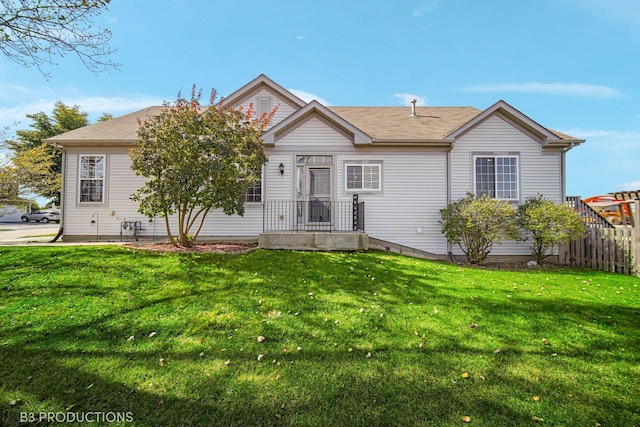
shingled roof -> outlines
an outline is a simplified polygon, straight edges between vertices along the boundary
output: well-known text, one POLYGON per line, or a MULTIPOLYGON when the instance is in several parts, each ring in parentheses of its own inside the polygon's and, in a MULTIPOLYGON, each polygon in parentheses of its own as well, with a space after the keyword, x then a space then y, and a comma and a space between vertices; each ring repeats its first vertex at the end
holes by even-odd
POLYGON ((165 107, 161 106, 153 106, 123 116, 85 126, 47 139, 46 141, 50 143, 64 144, 78 144, 76 145, 105 143, 111 145, 131 145, 137 141, 138 119, 143 121, 148 117, 160 114, 165 107))
POLYGON ((450 133, 480 113, 481 111, 472 107, 416 107, 416 116, 412 116, 410 107, 332 107, 327 108, 370 136, 375 140, 382 141, 438 140, 444 138, 450 133))
MULTIPOLYGON (((411 116, 411 107, 345 107, 333 106, 326 108, 378 142, 417 142, 446 140, 448 136, 480 116, 484 112, 473 107, 416 107, 416 116, 411 116)), ((143 121, 147 118, 161 113, 165 106, 153 106, 123 116, 93 124, 49 138, 46 142, 64 145, 131 145, 136 142, 139 120, 143 121)), ((561 140, 583 142, 573 137, 549 130, 561 140)))

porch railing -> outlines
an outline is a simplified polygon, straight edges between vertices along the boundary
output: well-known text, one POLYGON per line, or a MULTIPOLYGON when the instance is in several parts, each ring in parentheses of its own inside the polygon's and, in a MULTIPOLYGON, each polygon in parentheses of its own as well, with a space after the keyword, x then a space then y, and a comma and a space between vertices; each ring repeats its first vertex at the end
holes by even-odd
POLYGON ((326 201, 322 200, 294 201, 263 201, 263 232, 284 231, 302 232, 307 231, 341 232, 350 231, 364 231, 364 202, 359 202, 356 195, 352 201, 326 201))

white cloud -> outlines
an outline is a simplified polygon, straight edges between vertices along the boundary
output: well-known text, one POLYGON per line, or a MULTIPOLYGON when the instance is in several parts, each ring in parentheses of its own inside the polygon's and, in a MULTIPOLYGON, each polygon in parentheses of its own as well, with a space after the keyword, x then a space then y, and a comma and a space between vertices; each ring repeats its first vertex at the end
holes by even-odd
POLYGON ((640 180, 636 180, 638 181, 631 181, 620 184, 616 184, 615 187, 618 191, 634 191, 640 189, 640 180))
POLYGON ((34 89, 30 87, 16 85, 0 84, 0 99, 14 99, 18 94, 22 97, 35 94, 34 89))
POLYGON ((416 106, 423 106, 427 105, 428 101, 428 97, 407 93, 394 93, 393 97, 397 98, 401 101, 402 105, 409 105, 413 99, 417 99, 416 106))
POLYGON ((37 99, 15 106, 9 107, 5 105, 0 107, 0 128, 7 126, 12 126, 14 123, 19 122, 18 129, 26 127, 30 123, 30 119, 26 118, 26 114, 31 114, 40 112, 44 112, 50 114, 53 109, 55 102, 60 101, 69 106, 78 105, 81 111, 89 113, 91 123, 95 121, 99 115, 106 112, 116 116, 131 112, 154 105, 161 105, 163 101, 160 99, 151 97, 144 95, 133 95, 129 97, 117 96, 119 97, 91 97, 89 96, 69 97, 54 96, 37 99))
POLYGON ((589 129, 573 128, 575 129, 559 130, 563 133, 587 140, 587 145, 592 149, 598 148, 608 152, 632 149, 633 150, 640 149, 640 132, 607 130, 589 129))
POLYGON ((584 196, 607 193, 615 190, 630 189, 638 189, 637 182, 640 178, 637 159, 640 158, 640 131, 636 130, 628 131, 623 131, 600 129, 587 129, 576 128, 572 129, 558 129, 562 132, 586 140, 584 144, 570 151, 567 156, 567 193, 584 196))
POLYGON ((543 83, 537 82, 528 82, 526 83, 513 83, 489 85, 479 85, 465 88, 466 91, 473 92, 508 92, 537 93, 568 96, 575 96, 588 98, 605 99, 614 99, 621 98, 622 94, 618 89, 606 86, 566 82, 543 83))
POLYGON ((438 0, 431 0, 433 1, 429 1, 422 5, 417 7, 413 10, 412 17, 422 17, 426 14, 434 11, 438 9, 439 5, 439 4, 438 0))
POLYGON ((304 101, 308 103, 314 100, 318 101, 320 103, 325 106, 329 106, 333 104, 323 98, 311 93, 300 90, 294 89, 288 89, 290 92, 304 101))
POLYGON ((632 29, 637 30, 640 25, 640 9, 637 0, 564 0, 564 1, 572 4, 577 8, 583 9, 596 16, 602 19, 608 19, 620 22, 626 22, 633 25, 632 29))
POLYGON ((108 112, 114 114, 120 114, 134 111, 154 105, 161 105, 164 101, 158 98, 143 96, 137 98, 115 97, 86 97, 78 100, 70 99, 66 101, 64 99, 61 101, 68 105, 79 105, 82 111, 90 113, 97 113, 108 112))

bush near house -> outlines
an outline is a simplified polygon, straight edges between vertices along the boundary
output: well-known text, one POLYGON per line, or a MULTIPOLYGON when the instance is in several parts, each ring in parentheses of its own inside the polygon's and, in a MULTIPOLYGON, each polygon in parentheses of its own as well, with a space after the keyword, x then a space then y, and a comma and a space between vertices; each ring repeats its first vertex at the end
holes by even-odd
POLYGON ((458 245, 466 255, 469 262, 473 264, 482 264, 490 253, 494 244, 500 241, 515 238, 518 234, 515 225, 515 211, 507 202, 496 200, 485 195, 477 196, 468 192, 465 197, 449 204, 446 208, 440 210, 441 216, 439 223, 442 227, 442 232, 450 242, 458 245))
POLYGON ((458 244, 471 264, 483 264, 495 243, 509 239, 532 240, 532 255, 540 265, 560 245, 566 244, 585 235, 585 227, 579 216, 568 206, 556 204, 540 195, 529 197, 515 209, 507 202, 492 199, 484 195, 478 196, 468 193, 466 197, 450 204, 444 209, 440 210, 442 231, 450 242, 458 244))
POLYGON ((532 254, 540 265, 546 257, 551 255, 558 246, 583 237, 586 232, 585 227, 579 215, 566 205, 559 205, 550 200, 546 199, 541 194, 527 198, 525 202, 518 206, 516 220, 522 232, 521 240, 532 240, 532 254))

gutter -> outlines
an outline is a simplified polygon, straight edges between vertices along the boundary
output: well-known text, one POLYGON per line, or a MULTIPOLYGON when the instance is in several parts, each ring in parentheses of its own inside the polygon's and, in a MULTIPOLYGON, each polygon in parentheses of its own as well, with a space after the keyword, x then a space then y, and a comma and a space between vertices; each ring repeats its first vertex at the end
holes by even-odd
POLYGON ((100 139, 90 140, 75 140, 49 141, 48 143, 56 147, 62 147, 61 142, 65 146, 85 146, 96 145, 119 146, 131 146, 136 144, 137 140, 121 139, 123 140, 108 140, 100 139))
POLYGON ((453 139, 372 139, 372 145, 381 146, 422 146, 427 145, 435 147, 441 147, 448 148, 452 147, 455 140, 453 139))
POLYGON ((546 145, 551 147, 558 146, 562 147, 565 152, 585 142, 587 140, 569 140, 571 141, 563 140, 557 140, 553 141, 549 141, 549 144, 546 145))

